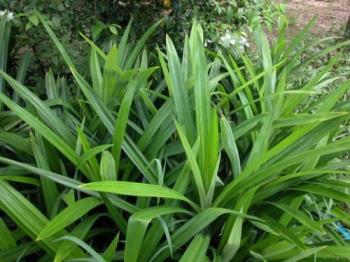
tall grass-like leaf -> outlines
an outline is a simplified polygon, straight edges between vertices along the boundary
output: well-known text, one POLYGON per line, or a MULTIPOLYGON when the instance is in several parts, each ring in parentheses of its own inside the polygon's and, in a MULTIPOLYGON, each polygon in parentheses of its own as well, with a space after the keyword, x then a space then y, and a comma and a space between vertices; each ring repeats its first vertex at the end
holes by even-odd
POLYGON ((76 150, 78 154, 81 154, 81 149, 84 152, 81 157, 78 165, 78 169, 81 166, 88 165, 92 170, 90 177, 95 180, 99 180, 98 176, 99 166, 97 158, 96 160, 96 155, 98 154, 106 148, 106 149, 110 147, 112 145, 101 145, 93 147, 94 148, 91 147, 89 139, 82 129, 85 127, 79 127, 77 130, 77 136, 78 134, 77 141, 76 150))
POLYGON ((48 99, 51 99, 58 98, 58 92, 55 79, 54 78, 53 72, 51 70, 47 73, 46 74, 45 79, 45 83, 46 93, 48 97, 48 99))
POLYGON ((1 101, 21 118, 31 126, 59 150, 69 159, 74 163, 78 164, 79 158, 71 147, 67 144, 56 134, 52 130, 39 120, 27 111, 13 102, 3 94, 0 94, 0 101, 1 101))
MULTIPOLYGON (((7 68, 8 52, 10 38, 11 26, 11 22, 7 21, 7 11, 5 11, 5 13, 0 19, 0 39, 1 37, 0 46, 0 70, 2 70, 6 71, 7 68)), ((1 75, 0 77, 0 92, 4 92, 5 85, 5 81, 1 75)), ((0 102, 0 109, 2 109, 2 106, 0 102)))
MULTIPOLYGON (((143 250, 145 251, 140 254, 140 260, 142 261, 149 260, 154 254, 154 252, 157 246, 163 235, 163 232, 161 231, 161 227, 160 223, 156 223, 154 224, 153 224, 145 238, 142 251, 143 250)), ((180 172, 179 175, 179 179, 178 179, 173 187, 173 189, 181 193, 185 193, 187 189, 190 181, 190 168, 187 160, 187 163, 182 167, 180 172)), ((177 202, 176 202, 172 200, 167 200, 166 205, 176 205, 177 202)), ((172 253, 172 249, 171 251, 169 246, 170 256, 172 253)))
POLYGON ((114 145, 110 144, 105 144, 107 145, 101 145, 88 149, 81 157, 77 166, 79 168, 82 166, 91 159, 93 158, 97 155, 103 152, 109 148, 110 148, 114 145))
POLYGON ((99 59, 99 58, 95 49, 93 48, 91 48, 90 55, 90 69, 92 84, 94 90, 96 94, 100 97, 102 97, 102 84, 103 80, 101 70, 99 59))
MULTIPOLYGON (((86 36, 83 33, 79 32, 80 35, 90 46, 103 60, 106 60, 107 55, 91 40, 86 36)), ((41 21, 43 24, 48 23, 45 20, 41 19, 41 21)), ((45 27, 46 31, 47 29, 47 28, 51 29, 50 27, 45 27)), ((62 49, 60 49, 60 51, 64 50, 62 45, 62 49)), ((57 37, 54 41, 58 41, 57 37)), ((50 34, 50 38, 51 36, 53 34, 50 34)))
POLYGON ((162 55, 158 55, 161 63, 170 93, 173 95, 174 99, 176 113, 179 123, 184 126, 185 132, 189 139, 190 143, 194 143, 194 127, 193 122, 192 111, 190 107, 188 86, 186 85, 179 58, 174 45, 168 36, 167 39, 167 54, 169 69, 169 71, 167 71, 164 59, 163 59, 162 55))
POLYGON ((343 221, 347 223, 349 223, 350 221, 350 214, 349 214, 345 211, 338 207, 335 207, 332 211, 332 212, 335 216, 339 218, 343 221))
POLYGON ((325 248, 317 253, 317 257, 328 259, 332 259, 335 255, 341 258, 345 258, 346 259, 348 258, 350 254, 349 249, 347 246, 328 246, 325 248))
MULTIPOLYGON (((80 239, 84 239, 91 229, 91 228, 96 221, 103 215, 100 214, 96 214, 85 219, 72 230, 71 235, 80 239)), ((59 246, 54 259, 54 262, 60 262, 64 260, 76 247, 76 243, 69 241, 62 241, 59 246)))
POLYGON ((47 105, 40 100, 37 96, 14 79, 8 75, 4 72, 0 70, 0 74, 13 88, 17 93, 19 95, 33 105, 38 111, 38 113, 43 119, 56 133, 60 135, 62 139, 68 143, 72 143, 74 141, 72 135, 66 125, 62 121, 62 120, 55 115, 54 112, 49 109, 47 105))
POLYGON ((257 161, 261 158, 261 155, 268 151, 269 140, 272 132, 273 117, 269 114, 267 115, 266 116, 265 121, 258 135, 257 141, 255 143, 253 148, 252 149, 246 164, 244 168, 242 176, 247 176, 259 168, 261 164, 257 161))
POLYGON ((40 232, 40 233, 36 239, 41 240, 49 237, 60 231, 66 227, 80 218, 92 209, 96 207, 101 204, 100 200, 94 197, 87 197, 89 198, 84 198, 70 205, 61 212, 48 223, 40 232))
POLYGON ((132 182, 118 181, 107 181, 109 182, 103 181, 105 182, 95 182, 81 185, 80 188, 88 190, 103 192, 111 193, 130 196, 149 197, 155 197, 175 199, 184 201, 195 207, 197 206, 190 200, 180 193, 174 190, 162 186, 149 184, 132 182))
POLYGON ((209 188, 212 180, 218 156, 218 150, 217 123, 215 123, 215 119, 217 119, 216 112, 211 107, 209 87, 209 82, 207 70, 207 63, 201 36, 201 27, 195 23, 192 28, 190 40, 192 65, 194 85, 195 111, 196 115, 196 123, 197 133, 200 138, 199 152, 198 156, 200 169, 203 177, 204 185, 206 192, 209 188))
POLYGON ((119 172, 119 166, 122 144, 124 139, 124 135, 126 131, 127 122, 132 101, 135 94, 140 87, 144 86, 148 78, 154 69, 148 69, 138 73, 132 81, 128 84, 126 93, 121 103, 114 129, 113 141, 114 145, 112 151, 116 164, 116 171, 119 172))
POLYGON ((287 51, 286 49, 283 55, 286 57, 288 57, 294 49, 296 49, 304 38, 305 38, 306 35, 311 29, 314 25, 316 21, 316 17, 313 17, 302 30, 298 32, 296 36, 294 37, 289 45, 287 51))
POLYGON ((271 218, 265 218, 265 224, 269 226, 271 229, 280 234, 291 243, 297 247, 303 252, 306 248, 305 244, 301 241, 301 239, 296 236, 291 230, 291 229, 277 221, 271 218))
MULTIPOLYGON (((43 192, 44 198, 45 203, 48 214, 52 214, 53 209, 55 201, 57 201, 58 195, 59 197, 59 192, 57 187, 55 183, 46 178, 43 177, 39 180, 41 180, 41 184, 43 192)), ((31 139, 34 153, 38 167, 48 170, 50 170, 50 168, 49 164, 45 158, 47 152, 45 148, 44 144, 41 138, 37 135, 35 139, 33 135, 31 139)))
MULTIPOLYGON (((33 173, 51 180, 63 185, 69 188, 72 188, 81 191, 90 195, 97 196, 98 198, 98 194, 94 192, 90 192, 81 188, 77 187, 82 184, 82 183, 73 179, 56 174, 55 173, 38 168, 22 163, 4 158, 0 157, 0 162, 1 162, 17 166, 29 171, 33 173)), ((133 213, 136 209, 133 205, 125 201, 118 198, 110 198, 106 199, 103 200, 106 202, 107 208, 110 202, 117 207, 127 211, 128 212, 133 213)))
POLYGON ((9 250, 0 252, 0 256, 3 261, 16 261, 19 257, 20 259, 28 255, 34 254, 39 251, 40 251, 40 246, 39 246, 33 241, 29 241, 22 244, 18 245, 18 247, 13 248, 9 250))
POLYGON ((234 176, 238 176, 241 172, 241 165, 240 158, 235 139, 231 128, 228 122, 225 117, 221 117, 220 128, 221 126, 221 133, 222 145, 226 152, 231 162, 232 171, 234 176))
POLYGON ((244 88, 241 88, 241 90, 236 89, 236 93, 237 92, 239 97, 243 104, 247 104, 249 106, 244 107, 244 111, 247 119, 249 119, 253 117, 253 113, 251 109, 255 107, 255 104, 250 102, 252 102, 251 92, 249 88, 249 86, 242 75, 241 71, 240 70, 237 65, 231 57, 230 56, 234 68, 232 68, 225 57, 221 54, 220 55, 220 56, 224 63, 228 71, 234 85, 235 86, 239 87, 241 83, 243 85, 248 85, 244 88), (249 95, 250 100, 247 97, 247 92, 249 95))
POLYGON ((111 242, 107 249, 106 250, 103 255, 104 260, 108 261, 112 261, 115 253, 116 253, 117 247, 119 243, 120 236, 119 232, 111 242))
POLYGON ((118 64, 121 68, 125 65, 127 57, 128 51, 127 53, 127 48, 128 40, 130 32, 133 19, 131 18, 124 32, 120 42, 118 46, 118 64))
MULTIPOLYGON (((194 180, 199 197, 201 205, 201 206, 205 206, 206 204, 205 197, 206 199, 206 194, 204 186, 204 183, 200 169, 196 160, 195 154, 192 152, 195 151, 191 148, 182 128, 179 124, 176 124, 178 133, 179 133, 180 138, 185 151, 188 159, 190 167, 191 167, 194 180)), ((200 144, 200 139, 199 142, 200 144)))
POLYGON ((205 235, 199 234, 192 240, 189 246, 183 256, 181 257, 180 262, 189 262, 197 260, 200 261, 204 261, 206 257, 206 253, 209 245, 210 237, 205 235))
POLYGON ((11 232, 6 225, 3 220, 3 219, 0 218, 0 250, 3 251, 10 250, 8 249, 14 248, 17 246, 16 242, 11 232))
POLYGON ((63 176, 44 169, 39 168, 20 162, 5 158, 1 157, 0 158, 0 162, 19 167, 32 173, 35 174, 42 176, 51 180, 57 183, 65 186, 71 188, 77 188, 77 186, 81 184, 81 182, 68 177, 63 176))
POLYGON ((83 241, 76 237, 72 236, 65 236, 60 238, 59 237, 58 241, 61 241, 65 240, 70 241, 76 244, 85 250, 92 256, 95 261, 100 262, 105 262, 105 261, 102 256, 97 253, 93 248, 83 241))
POLYGON ((174 106, 173 102, 171 98, 169 98, 158 110, 153 116, 152 120, 149 123, 147 127, 138 142, 137 145, 140 149, 140 150, 144 150, 146 147, 151 145, 153 140, 151 139, 156 136, 157 132, 162 126, 163 125, 168 125, 169 122, 173 123, 173 121, 171 118, 173 107, 174 106))
MULTIPOLYGON (((105 64, 104 69, 102 82, 101 95, 102 100, 105 104, 109 104, 112 98, 115 98, 116 90, 117 87, 118 73, 120 70, 117 65, 117 56, 118 54, 117 49, 115 45, 112 46, 114 47, 112 47, 107 55, 105 64)), ((95 62, 97 62, 96 59, 95 62)), ((99 65, 94 65, 97 66, 99 65)))
POLYGON ((117 180, 116 169, 116 165, 112 154, 107 151, 104 151, 102 154, 100 166, 100 176, 102 181, 110 181, 117 180))
MULTIPOLYGON (((236 217, 231 232, 226 244, 223 249, 222 253, 223 261, 229 261, 233 259, 239 248, 241 243, 242 234, 243 218, 241 217, 236 217)), ((239 210, 242 212, 243 210, 244 209, 239 210)))
POLYGON ((259 94, 265 96, 266 105, 265 105, 267 112, 272 113, 274 109, 271 97, 271 95, 275 93, 276 75, 276 70, 272 69, 273 66, 271 52, 268 40, 266 35, 259 24, 255 29, 254 34, 258 48, 258 50, 262 65, 265 70, 268 70, 268 73, 264 77, 264 81, 262 89, 259 92, 264 94, 259 94))
MULTIPOLYGON (((112 115, 105 106, 95 95, 91 90, 88 84, 76 71, 72 66, 71 69, 72 73, 83 92, 100 118, 102 122, 105 126, 109 132, 109 133, 114 134, 113 119, 112 115)), ((155 180, 155 173, 152 172, 152 168, 145 158, 134 143, 129 139, 127 133, 123 144, 123 148, 129 157, 146 177, 149 181, 154 182, 155 180)))
MULTIPOLYGON (((318 148, 298 152, 292 155, 270 165, 262 167, 254 176, 254 178, 252 181, 251 177, 246 179, 246 183, 241 185, 240 189, 245 189, 258 184, 265 180, 270 176, 273 176, 275 173, 295 164, 302 162, 305 158, 314 157, 318 157, 337 152, 343 152, 349 149, 349 143, 348 139, 342 139, 344 140, 337 141, 318 148)), ((216 203, 221 202, 224 195, 228 196, 233 189, 237 187, 240 181, 236 179, 235 181, 231 182, 231 185, 227 186, 220 194, 216 200, 216 203)))
POLYGON ((322 228, 314 221, 305 215, 300 211, 296 209, 294 209, 288 206, 289 205, 273 203, 273 205, 284 211, 296 219, 302 224, 308 227, 316 232, 318 231, 322 231, 322 228))
MULTIPOLYGON (((23 196, 16 190, 6 182, 0 180, 0 207, 27 235, 33 239, 36 239, 40 232, 46 225, 48 223, 48 219, 32 204, 23 196)), ((57 245, 52 242, 52 240, 45 240, 39 243, 50 255, 57 249, 57 245)))
POLYGON ((158 207, 154 207, 142 210, 133 214, 128 221, 128 225, 126 239, 126 244, 124 258, 125 262, 133 262, 138 261, 138 257, 142 243, 144 235, 149 224, 154 218, 174 213, 188 213, 185 209, 175 207, 159 206, 158 207))
POLYGON ((32 153, 32 149, 29 140, 20 135, 14 133, 8 132, 0 132, 0 143, 5 146, 7 146, 11 148, 16 150, 17 152, 21 152, 25 154, 31 155, 32 153))
POLYGON ((310 256, 314 255, 314 257, 318 257, 317 254, 322 250, 326 248, 325 246, 322 247, 310 248, 305 251, 302 252, 302 253, 290 258, 284 261, 289 262, 294 262, 302 260, 304 258, 310 257, 310 256))
POLYGON ((139 54, 144 47, 145 44, 148 39, 156 29, 164 20, 165 19, 161 19, 150 27, 142 36, 133 49, 133 50, 125 61, 125 65, 122 68, 126 69, 124 70, 129 70, 134 64, 139 54))
MULTIPOLYGON (((20 62, 16 77, 16 79, 19 83, 23 84, 32 58, 33 54, 30 52, 25 52, 20 62)), ((19 100, 18 94, 15 91, 13 97, 13 98, 15 102, 18 102, 19 100)))
MULTIPOLYGON (((255 220, 255 219, 260 220, 257 218, 243 215, 239 212, 221 208, 217 208, 211 207, 212 208, 207 208, 202 211, 189 220, 172 234, 173 248, 177 249, 193 238, 194 236, 200 232, 210 224, 216 219, 221 216, 226 214, 230 214, 243 217, 248 217, 255 220)), ((169 250, 161 248, 161 252, 155 257, 155 261, 162 261, 169 256, 169 250)), ((161 246, 164 247, 165 243, 161 246)))
MULTIPOLYGON (((40 19, 51 38, 63 57, 65 61, 69 67, 74 77, 85 96, 109 132, 110 134, 114 134, 113 118, 111 114, 104 104, 98 98, 91 90, 91 87, 77 71, 75 67, 64 48, 57 38, 52 30, 44 19, 38 14, 40 17, 40 19)), ((150 182, 155 182, 155 172, 152 172, 152 168, 145 158, 134 143, 126 135, 124 140, 123 147, 129 157, 146 177, 150 182)), ((134 56, 136 57, 137 50, 141 49, 144 43, 148 37, 159 24, 162 21, 160 21, 154 25, 154 27, 150 28, 138 44, 138 48, 133 51, 134 56)), ((131 61, 132 57, 129 57, 128 61, 131 61)))
MULTIPOLYGON (((240 248, 243 236, 242 235, 242 229, 244 220, 242 216, 229 215, 226 221, 223 233, 220 242, 219 248, 221 251, 222 259, 226 261, 233 259, 240 248)), ((245 192, 239 196, 240 198, 234 206, 234 210, 239 210, 242 215, 247 213, 250 206, 253 200, 257 190, 257 188, 253 188, 249 191, 245 192)), ((260 222, 254 221, 258 223, 260 222)))
MULTIPOLYGON (((313 88, 315 88, 316 84, 325 76, 336 62, 337 60, 333 57, 328 64, 310 81, 302 87, 302 90, 309 90, 313 88)), ((294 99, 287 100, 284 105, 283 108, 283 115, 287 115, 292 113, 296 106, 301 103, 306 96, 301 94, 296 96, 295 95, 294 99)))
POLYGON ((349 202, 350 200, 350 195, 336 190, 317 185, 302 185, 304 186, 300 186, 297 188, 294 189, 296 190, 311 193, 329 198, 332 198, 341 201, 345 202, 349 202))
POLYGON ((338 117, 344 116, 348 114, 347 112, 328 112, 330 113, 312 114, 299 114, 296 116, 281 118, 277 119, 274 123, 273 125, 276 129, 277 128, 292 126, 300 126, 310 124, 327 121, 338 117))

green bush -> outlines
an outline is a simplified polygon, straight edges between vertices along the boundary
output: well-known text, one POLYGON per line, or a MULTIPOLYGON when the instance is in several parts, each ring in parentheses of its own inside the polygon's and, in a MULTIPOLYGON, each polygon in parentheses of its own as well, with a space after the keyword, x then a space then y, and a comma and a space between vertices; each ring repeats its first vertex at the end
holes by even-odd
POLYGON ((180 43, 191 26, 194 16, 201 23, 210 42, 217 43, 226 31, 233 32, 238 30, 242 25, 246 24, 249 16, 262 15, 269 24, 274 18, 274 14, 280 9, 275 5, 269 5, 268 1, 258 0, 244 1, 240 0, 210 1, 191 1, 183 0, 169 1, 170 6, 165 6, 162 0, 140 1, 129 0, 118 1, 104 0, 100 1, 82 0, 2 0, 0 4, 0 10, 6 9, 12 11, 16 17, 13 28, 12 41, 10 53, 9 70, 15 74, 20 60, 25 52, 32 54, 27 83, 34 86, 44 87, 43 75, 50 69, 63 76, 67 73, 64 63, 56 49, 53 49, 47 40, 45 31, 38 24, 39 20, 34 11, 37 10, 46 15, 52 28, 58 36, 77 66, 83 70, 86 63, 87 51, 88 47, 80 36, 78 32, 82 32, 108 49, 121 35, 119 31, 120 26, 124 29, 132 16, 133 18, 133 39, 137 39, 137 35, 142 35, 151 25, 163 17, 167 18, 152 36, 151 45, 155 43, 162 46, 165 34, 169 34, 176 43, 180 43), (113 33, 111 38, 109 32, 113 33))
MULTIPOLYGON (((350 200, 347 178, 349 162, 341 157, 350 147, 350 137, 340 136, 342 125, 349 117, 349 102, 340 100, 349 87, 350 81, 345 81, 325 97, 320 98, 310 107, 299 109, 315 90, 328 81, 328 72, 336 62, 335 57, 307 82, 299 86, 291 86, 289 80, 316 58, 301 59, 302 51, 298 47, 304 36, 302 31, 288 46, 285 40, 285 25, 281 24, 279 37, 271 48, 260 25, 256 23, 253 31, 256 42, 257 57, 237 52, 235 59, 229 50, 207 53, 203 44, 203 30, 196 22, 183 46, 183 54, 180 58, 171 39, 167 37, 165 49, 144 49, 146 40, 158 25, 152 26, 136 44, 129 43, 130 23, 119 43, 105 52, 90 40, 89 75, 81 74, 45 19, 37 14, 76 82, 72 88, 68 88, 64 79, 48 71, 45 83, 46 95, 40 97, 1 69, 0 74, 12 88, 0 94, 0 101, 6 106, 0 113, 1 168, 0 177, 0 258, 7 262, 21 259, 49 261, 78 260, 109 261, 162 261, 170 259, 184 261, 296 261, 317 258, 326 261, 349 258, 349 247, 333 224, 349 222, 348 205, 350 200), (13 96, 21 97, 17 103, 13 96)), ((341 43, 316 55, 322 56, 347 44, 341 43)))

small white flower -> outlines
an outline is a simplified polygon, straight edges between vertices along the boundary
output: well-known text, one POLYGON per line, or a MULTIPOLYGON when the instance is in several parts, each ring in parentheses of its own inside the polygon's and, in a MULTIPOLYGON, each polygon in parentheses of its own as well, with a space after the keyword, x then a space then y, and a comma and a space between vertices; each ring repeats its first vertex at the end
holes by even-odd
POLYGON ((245 47, 249 47, 249 43, 246 37, 245 36, 241 36, 240 41, 240 45, 244 46, 245 47))
POLYGON ((241 32, 242 33, 237 32, 237 33, 226 32, 220 39, 220 43, 225 47, 233 47, 237 48, 243 52, 245 47, 249 47, 249 43, 245 34, 241 32))
POLYGON ((221 37, 221 41, 224 42, 229 42, 232 38, 232 34, 231 34, 228 32, 226 32, 224 36, 221 37))
POLYGON ((14 14, 11 12, 9 12, 7 16, 8 21, 9 20, 13 20, 14 18, 14 14))
POLYGON ((14 19, 14 14, 11 12, 7 10, 0 10, 0 17, 4 17, 4 16, 6 17, 6 21, 10 21, 14 19))
POLYGON ((204 46, 207 47, 208 47, 208 44, 209 46, 212 42, 212 40, 208 39, 206 39, 205 43, 204 41, 204 46))
POLYGON ((226 47, 230 47, 228 46, 233 45, 235 44, 235 40, 233 35, 231 34, 233 33, 227 32, 220 38, 220 40, 221 44, 226 47))
POLYGON ((236 40, 237 39, 233 38, 231 40, 230 38, 229 44, 233 46, 236 44, 236 40))

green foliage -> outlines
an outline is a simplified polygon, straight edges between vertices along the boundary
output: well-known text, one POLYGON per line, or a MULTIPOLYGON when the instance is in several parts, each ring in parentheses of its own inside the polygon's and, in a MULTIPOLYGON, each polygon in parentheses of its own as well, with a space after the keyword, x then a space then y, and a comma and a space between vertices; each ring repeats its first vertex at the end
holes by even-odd
POLYGON ((161 18, 166 17, 165 21, 152 36, 152 45, 163 45, 166 34, 170 35, 177 46, 181 46, 182 40, 191 27, 194 16, 202 24, 209 44, 219 43, 221 37, 227 33, 231 34, 239 30, 241 26, 247 24, 251 17, 260 17, 270 25, 272 21, 276 20, 276 15, 281 13, 280 6, 268 4, 266 0, 258 0, 244 1, 240 0, 210 1, 189 1, 185 0, 173 1, 152 0, 148 1, 116 1, 104 0, 100 1, 82 0, 2 0, 0 4, 0 10, 9 10, 14 13, 16 18, 13 24, 12 44, 10 49, 11 59, 9 63, 9 71, 15 74, 20 61, 25 53, 32 54, 32 61, 29 65, 29 76, 26 80, 28 84, 41 90, 45 89, 43 76, 50 68, 59 75, 65 76, 69 73, 58 51, 47 41, 46 33, 39 24, 39 19, 34 10, 45 14, 51 27, 59 37, 61 42, 80 71, 84 72, 89 71, 86 67, 88 54, 88 46, 79 35, 80 31, 96 42, 106 52, 121 37, 120 28, 125 28, 131 17, 133 17, 134 30, 131 38, 136 39, 138 35, 142 35, 150 26, 161 18))
POLYGON ((342 155, 350 149, 350 137, 341 135, 343 125, 349 118, 349 102, 341 100, 349 88, 350 80, 342 81, 326 96, 318 97, 310 107, 302 107, 315 90, 329 82, 329 73, 336 61, 336 56, 316 75, 299 85, 294 84, 295 75, 319 56, 328 54, 347 45, 342 42, 306 60, 299 46, 311 24, 288 44, 285 38, 286 23, 281 22, 279 37, 271 46, 260 24, 256 20, 252 29, 257 54, 239 53, 226 48, 211 53, 205 48, 203 28, 194 21, 190 35, 184 39, 182 57, 170 37, 166 39, 164 49, 145 49, 146 41, 162 22, 153 25, 136 43, 129 41, 130 24, 117 44, 105 51, 85 37, 89 46, 89 71, 81 72, 51 27, 49 19, 34 12, 66 64, 74 83, 69 89, 63 77, 56 77, 51 71, 46 74, 45 95, 39 95, 0 69, 0 75, 8 84, 5 92, 0 92, 0 101, 5 105, 0 114, 1 161, 0 184, 0 259, 13 262, 20 257, 53 261, 89 260, 98 261, 164 261, 169 260, 192 261, 197 258, 203 261, 299 261, 305 259, 343 260, 349 257, 349 245, 335 229, 334 222, 347 223, 350 198, 347 179, 349 162, 342 155))
MULTIPOLYGON (((11 21, 9 21, 8 17, 9 13, 8 12, 4 12, 0 18, 0 40, 1 38, 0 47, 0 69, 4 70, 5 71, 7 70, 8 54, 9 43, 11 27, 11 21)), ((0 91, 3 92, 5 87, 5 83, 4 79, 0 76, 0 91)))

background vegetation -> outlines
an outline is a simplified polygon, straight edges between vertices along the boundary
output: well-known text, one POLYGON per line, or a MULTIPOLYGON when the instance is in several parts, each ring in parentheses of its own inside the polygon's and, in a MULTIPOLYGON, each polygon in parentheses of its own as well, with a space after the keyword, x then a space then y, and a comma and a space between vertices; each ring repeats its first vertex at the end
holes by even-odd
MULTIPOLYGON (((350 105, 347 98, 350 82, 343 52, 349 43, 338 39, 308 40, 308 34, 314 23, 312 19, 303 30, 291 38, 288 34, 288 22, 278 5, 275 14, 263 1, 246 10, 241 20, 248 25, 240 31, 227 28, 224 20, 208 18, 203 5, 198 1, 197 20, 188 22, 192 26, 186 37, 174 30, 171 37, 164 35, 164 21, 158 20, 145 28, 145 33, 138 35, 138 17, 126 25, 105 20, 84 28, 84 24, 77 26, 81 34, 76 48, 72 37, 67 42, 61 34, 66 30, 78 35, 73 24, 56 28, 54 15, 44 15, 31 8, 13 20, 11 13, 1 13, 0 25, 0 261, 265 261, 346 261, 349 257, 350 196, 348 186, 350 141, 348 127, 350 105), (57 65, 37 60, 35 51, 24 52, 19 58, 11 42, 30 31, 37 32, 48 48, 39 52, 57 54, 57 65), (217 22, 222 29, 214 40, 209 24, 217 22), (43 71, 32 71, 31 61, 39 61, 43 71), (273 29, 273 37, 270 41, 264 29, 273 29), (152 44, 152 35, 159 39, 158 46, 152 44), (277 15, 276 25, 267 18, 277 15)), ((235 2, 228 2, 226 8, 217 7, 216 12, 231 12, 229 8, 236 8, 235 2)), ((163 11, 173 7, 167 3, 157 5, 163 11)), ((240 16, 236 9, 233 17, 240 16)))
POLYGON ((12 27, 12 33, 10 53, 12 58, 9 65, 10 72, 15 72, 24 53, 29 51, 33 61, 28 68, 30 84, 35 85, 39 84, 43 89, 44 81, 43 76, 49 67, 59 74, 64 76, 67 72, 64 63, 57 50, 52 47, 51 43, 47 40, 46 33, 41 26, 38 26, 39 19, 35 14, 34 10, 38 10, 48 18, 50 25, 68 51, 73 60, 81 70, 85 70, 86 60, 88 47, 85 41, 80 37, 79 32, 83 33, 93 40, 98 42, 103 49, 108 50, 112 42, 120 38, 120 29, 125 28, 132 16, 134 28, 130 39, 136 39, 141 35, 154 23, 162 18, 166 18, 153 35, 148 43, 154 46, 156 44, 162 46, 166 34, 170 35, 175 43, 181 43, 185 35, 190 29, 194 16, 199 20, 210 43, 218 43, 220 38, 227 31, 231 33, 238 30, 241 26, 247 24, 249 17, 258 16, 265 17, 266 22, 271 24, 277 13, 281 13, 281 7, 277 5, 269 5, 267 1, 258 0, 244 1, 239 0, 211 1, 163 1, 159 0, 143 1, 118 1, 104 0, 100 1, 80 0, 56 0, 52 1, 38 0, 5 0, 0 2, 0 10, 8 10, 17 14, 12 27))

